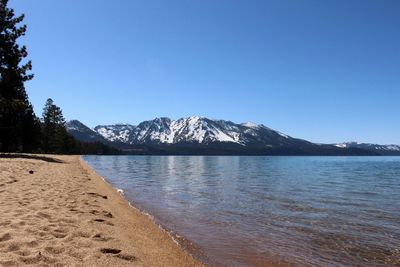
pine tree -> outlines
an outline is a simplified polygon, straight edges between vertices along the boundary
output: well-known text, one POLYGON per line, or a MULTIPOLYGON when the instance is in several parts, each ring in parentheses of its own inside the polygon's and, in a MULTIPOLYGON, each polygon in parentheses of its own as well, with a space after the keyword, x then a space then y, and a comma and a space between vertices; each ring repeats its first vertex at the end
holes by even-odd
POLYGON ((23 62, 27 55, 27 50, 25 46, 20 47, 17 43, 17 39, 25 34, 27 25, 17 26, 22 22, 24 15, 16 17, 14 13, 13 9, 7 7, 8 0, 0 0, 0 151, 10 152, 17 151, 29 152, 37 148, 40 131, 40 125, 38 120, 34 113, 32 105, 29 101, 25 90, 24 83, 33 78, 33 75, 28 73, 32 69, 31 61, 23 62))
POLYGON ((41 147, 44 152, 49 153, 71 153, 74 151, 70 151, 74 148, 74 142, 73 138, 69 136, 65 127, 65 120, 63 116, 62 111, 59 107, 54 104, 53 100, 49 98, 46 102, 43 112, 42 125, 42 142, 41 147))

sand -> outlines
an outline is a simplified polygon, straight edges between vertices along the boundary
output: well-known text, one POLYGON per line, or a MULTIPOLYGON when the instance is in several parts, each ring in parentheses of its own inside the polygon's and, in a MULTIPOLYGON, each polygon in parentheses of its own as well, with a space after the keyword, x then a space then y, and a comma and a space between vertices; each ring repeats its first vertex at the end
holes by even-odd
POLYGON ((203 266, 176 244, 170 236, 156 225, 152 220, 135 209, 131 208, 126 200, 113 188, 100 177, 77 156, 48 156, 42 159, 22 158, 0 158, 0 266, 19 266, 23 265, 50 266, 203 266))

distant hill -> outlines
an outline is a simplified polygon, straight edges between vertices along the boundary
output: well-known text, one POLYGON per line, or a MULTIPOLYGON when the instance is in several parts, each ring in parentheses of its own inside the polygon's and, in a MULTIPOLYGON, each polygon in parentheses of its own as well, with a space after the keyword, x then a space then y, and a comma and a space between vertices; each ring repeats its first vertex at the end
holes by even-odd
MULTIPOLYGON (((111 145, 129 154, 172 154, 217 155, 388 155, 381 150, 373 150, 366 147, 348 146, 343 146, 339 144, 318 144, 292 137, 267 127, 261 124, 247 123, 238 124, 230 121, 220 120, 214 120, 202 117, 195 116, 173 120, 166 118, 159 118, 142 122, 137 125, 124 124, 106 125, 98 125, 93 130, 76 120, 68 121, 66 130, 77 139, 84 141, 96 141, 111 145)), ((400 155, 400 150, 393 150, 394 154, 400 155)))
POLYGON ((392 145, 382 145, 366 143, 350 142, 344 142, 346 143, 333 144, 336 146, 342 148, 356 148, 365 150, 382 155, 400 155, 400 146, 398 145, 390 144, 392 145))
POLYGON ((80 141, 89 142, 99 142, 106 143, 107 141, 103 136, 96 132, 91 129, 79 121, 77 120, 71 120, 66 122, 66 127, 68 132, 76 139, 80 141))

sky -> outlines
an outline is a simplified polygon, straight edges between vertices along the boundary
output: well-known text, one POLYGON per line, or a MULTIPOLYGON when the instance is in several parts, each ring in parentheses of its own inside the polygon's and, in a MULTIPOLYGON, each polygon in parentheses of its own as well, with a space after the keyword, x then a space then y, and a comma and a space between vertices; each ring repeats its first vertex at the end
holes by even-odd
POLYGON ((17 13, 26 15, 24 22, 28 27, 26 35, 19 42, 27 46, 35 77, 25 85, 37 115, 41 115, 45 100, 50 97, 61 107, 66 119, 77 119, 91 127, 101 124, 128 123, 134 124, 157 117, 177 118, 196 115, 233 121, 239 123, 249 121, 262 124, 295 137, 323 143, 353 141, 400 145, 400 1, 394 0, 289 0, 242 0, 170 0, 116 1, 94 0, 77 1, 65 0, 10 0, 9 4, 17 13))

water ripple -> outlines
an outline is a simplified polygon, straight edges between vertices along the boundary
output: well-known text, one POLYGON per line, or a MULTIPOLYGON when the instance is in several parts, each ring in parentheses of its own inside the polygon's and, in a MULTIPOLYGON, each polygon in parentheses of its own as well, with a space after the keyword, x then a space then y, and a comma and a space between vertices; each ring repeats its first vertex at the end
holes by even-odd
POLYGON ((400 266, 400 157, 233 157, 169 156, 84 156, 86 160, 102 175, 116 187, 124 190, 126 196, 137 205, 154 215, 162 224, 193 241, 215 262, 229 266, 263 266, 268 263, 283 263, 312 266, 400 266))

